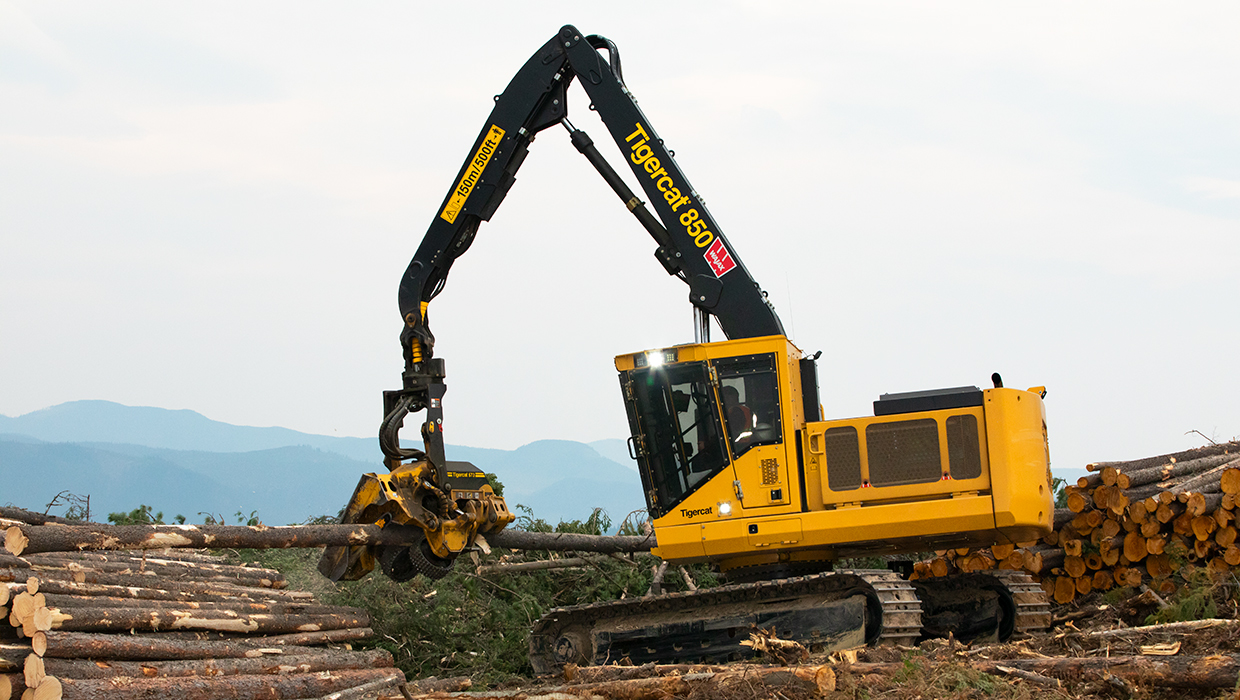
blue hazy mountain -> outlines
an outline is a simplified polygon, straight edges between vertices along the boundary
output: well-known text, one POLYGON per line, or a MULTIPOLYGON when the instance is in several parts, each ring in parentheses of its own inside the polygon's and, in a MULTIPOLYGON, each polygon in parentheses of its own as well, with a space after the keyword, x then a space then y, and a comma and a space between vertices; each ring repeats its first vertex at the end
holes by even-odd
MULTIPOLYGON (((14 418, 0 415, 0 502, 40 510, 61 490, 91 496, 92 516, 101 521, 109 513, 148 505, 170 517, 182 513, 192 522, 202 522, 202 512, 228 516, 255 511, 269 524, 297 523, 310 517, 335 514, 347 501, 361 474, 383 469, 376 439, 319 436, 287 429, 240 426, 214 421, 192 411, 127 406, 105 401, 81 401, 63 404, 14 418)), ((570 441, 548 440, 531 443, 513 451, 448 445, 448 459, 468 461, 501 478, 510 507, 525 505, 537 516, 552 522, 564 519, 585 519, 594 507, 604 508, 617 523, 630 511, 645 507, 636 471, 606 458, 588 445, 570 441)))

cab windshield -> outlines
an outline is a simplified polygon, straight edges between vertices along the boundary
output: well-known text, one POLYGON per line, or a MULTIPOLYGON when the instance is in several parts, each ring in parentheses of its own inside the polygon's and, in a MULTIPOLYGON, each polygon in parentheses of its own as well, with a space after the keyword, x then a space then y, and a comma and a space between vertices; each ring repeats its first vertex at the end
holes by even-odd
POLYGON ((648 506, 656 518, 667 513, 727 464, 726 452, 717 405, 704 362, 632 371, 632 403, 642 448, 639 458, 647 493, 648 506))

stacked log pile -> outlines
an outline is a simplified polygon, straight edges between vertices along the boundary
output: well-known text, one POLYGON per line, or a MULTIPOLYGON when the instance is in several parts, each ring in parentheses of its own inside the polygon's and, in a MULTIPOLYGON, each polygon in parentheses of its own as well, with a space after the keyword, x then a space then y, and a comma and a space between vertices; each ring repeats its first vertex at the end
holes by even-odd
MULTIPOLYGON (((310 593, 287 590, 286 580, 275 570, 225 564, 225 558, 194 549, 106 552, 52 552, 19 556, 0 554, 0 614, 9 623, 0 625, 0 699, 103 698, 318 698, 345 691, 355 693, 341 697, 374 697, 381 689, 391 692, 406 679, 385 650, 354 651, 346 643, 372 636, 367 614, 360 609, 318 604, 310 593)), ((49 522, 40 528, 74 529, 49 522)))
POLYGON ((1203 569, 1212 575, 1222 575, 1240 565, 1240 545, 1236 521, 1237 503, 1240 498, 1240 442, 1232 442, 1126 462, 1102 462, 1086 465, 1091 473, 1065 488, 1067 508, 1056 510, 1054 531, 1038 543, 1023 543, 1020 548, 998 546, 982 551, 955 550, 916 565, 915 574, 924 577, 992 568, 1021 568, 1035 576, 1057 603, 1065 604, 1094 590, 1145 586, 1162 596, 1171 595, 1194 570, 1203 569))

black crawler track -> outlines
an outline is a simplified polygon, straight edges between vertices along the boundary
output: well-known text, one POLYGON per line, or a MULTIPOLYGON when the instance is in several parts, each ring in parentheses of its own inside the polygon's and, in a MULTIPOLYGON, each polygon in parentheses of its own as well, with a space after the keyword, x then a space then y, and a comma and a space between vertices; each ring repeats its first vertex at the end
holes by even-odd
MULTIPOLYGON (((530 636, 530 660, 536 674, 556 673, 565 663, 594 664, 616 662, 626 657, 634 663, 689 663, 731 660, 749 655, 751 650, 738 644, 753 627, 775 627, 780 638, 795 639, 814 649, 826 651, 866 644, 914 645, 929 631, 923 629, 922 604, 915 585, 888 570, 844 570, 839 572, 723 586, 700 591, 675 593, 553 609, 536 622, 530 636)), ((1004 601, 997 615, 993 635, 1004 640, 1014 633, 1026 634, 1047 629, 1050 623, 1049 603, 1043 591, 1027 574, 1015 571, 991 571, 976 581, 997 592, 1004 601)))
POLYGON ((753 627, 776 627, 780 637, 796 639, 812 647, 826 650, 878 643, 913 644, 920 634, 920 605, 912 586, 887 570, 841 572, 725 586, 709 589, 554 609, 537 621, 530 635, 530 660, 537 674, 554 673, 567 662, 594 664, 629 658, 633 663, 723 661, 750 655, 748 648, 739 645, 753 627))

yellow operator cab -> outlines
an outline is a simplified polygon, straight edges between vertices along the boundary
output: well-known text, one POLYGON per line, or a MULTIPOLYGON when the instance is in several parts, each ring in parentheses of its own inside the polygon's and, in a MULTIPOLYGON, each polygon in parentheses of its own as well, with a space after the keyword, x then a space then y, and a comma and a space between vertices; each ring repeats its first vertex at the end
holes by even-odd
POLYGON ((1030 541, 1050 533, 1053 511, 1042 387, 1027 390, 962 388, 888 395, 875 402, 875 417, 821 421, 814 362, 783 336, 765 337, 679 346, 617 356, 616 361, 631 428, 630 454, 636 457, 658 542, 657 556, 676 562, 716 561, 724 571, 781 564, 815 571, 839 557, 890 554, 1030 541))

